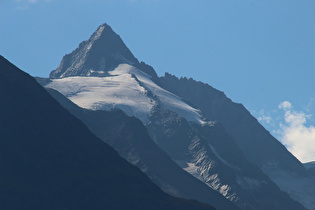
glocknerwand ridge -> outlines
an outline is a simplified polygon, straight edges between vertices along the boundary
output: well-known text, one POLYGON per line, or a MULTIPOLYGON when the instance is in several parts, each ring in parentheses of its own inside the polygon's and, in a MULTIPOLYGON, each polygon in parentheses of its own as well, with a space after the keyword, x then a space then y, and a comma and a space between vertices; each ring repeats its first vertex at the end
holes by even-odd
POLYGON ((153 68, 143 62, 139 62, 109 25, 103 23, 88 40, 83 42, 72 53, 65 55, 57 69, 51 72, 50 79, 38 79, 61 104, 86 124, 93 133, 116 149, 120 155, 146 173, 163 191, 175 196, 194 199, 214 205, 217 209, 238 208, 246 210, 285 209, 314 209, 315 186, 313 175, 276 139, 240 104, 235 103, 221 92, 207 84, 186 78, 178 78, 168 73, 159 78, 153 68), (291 184, 298 181, 311 186, 306 192, 304 188, 291 184), (120 134, 120 138, 109 138, 120 134))

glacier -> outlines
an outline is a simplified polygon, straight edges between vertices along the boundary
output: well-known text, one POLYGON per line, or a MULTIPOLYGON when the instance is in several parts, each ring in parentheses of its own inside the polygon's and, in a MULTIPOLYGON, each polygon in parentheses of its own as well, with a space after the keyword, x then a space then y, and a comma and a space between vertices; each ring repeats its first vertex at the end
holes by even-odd
MULTIPOLYGON (((133 116, 139 119, 145 124, 149 123, 149 118, 152 111, 157 104, 175 112, 190 122, 193 122, 199 124, 204 124, 205 122, 199 110, 194 108, 182 101, 179 97, 160 87, 154 83, 149 75, 134 67, 128 64, 121 64, 113 70, 106 73, 106 76, 101 77, 91 76, 87 77, 83 76, 75 76, 56 79, 52 79, 51 82, 45 87, 54 89, 63 94, 80 107, 92 110, 109 110, 117 108, 122 110, 129 116, 133 116)), ((89 72, 93 73, 93 69, 89 72)))

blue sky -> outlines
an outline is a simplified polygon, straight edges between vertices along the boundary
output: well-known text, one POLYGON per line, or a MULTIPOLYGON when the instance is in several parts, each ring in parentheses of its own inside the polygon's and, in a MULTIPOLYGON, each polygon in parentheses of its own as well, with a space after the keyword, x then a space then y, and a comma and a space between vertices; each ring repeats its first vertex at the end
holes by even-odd
POLYGON ((81 41, 88 39, 100 24, 106 22, 118 33, 136 57, 153 66, 160 76, 167 72, 180 76, 190 77, 205 82, 222 91, 235 102, 241 103, 274 135, 280 140, 303 162, 315 160, 315 14, 315 0, 263 0, 142 0, 0 0, 0 53, 23 70, 34 76, 47 77, 50 71, 56 68, 64 55, 75 49, 81 41))

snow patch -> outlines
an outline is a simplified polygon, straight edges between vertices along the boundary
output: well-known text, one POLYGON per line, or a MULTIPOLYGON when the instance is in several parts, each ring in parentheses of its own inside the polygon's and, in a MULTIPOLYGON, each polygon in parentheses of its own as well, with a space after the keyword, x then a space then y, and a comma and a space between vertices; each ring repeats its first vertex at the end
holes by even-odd
POLYGON ((80 107, 93 110, 109 110, 115 108, 123 110, 127 115, 139 118, 142 122, 147 123, 149 120, 149 116, 152 109, 155 104, 155 102, 146 95, 147 91, 142 87, 138 83, 130 74, 122 74, 120 75, 105 77, 68 77, 60 79, 53 79, 51 83, 46 86, 46 87, 54 89, 60 92, 80 107))
POLYGON ((183 102, 179 97, 172 93, 160 87, 154 83, 149 75, 134 67, 130 65, 126 64, 121 64, 113 71, 109 72, 109 74, 114 75, 130 74, 134 75, 145 88, 149 90, 152 94, 156 96, 160 104, 164 107, 170 110, 175 112, 179 115, 184 118, 188 121, 193 122, 200 124, 206 123, 203 121, 199 110, 196 109, 183 102))
POLYGON ((200 112, 200 111, 190 106, 184 102, 176 95, 162 88, 153 82, 150 78, 150 76, 134 67, 130 66, 131 65, 122 64, 122 65, 118 66, 122 68, 117 68, 117 72, 123 69, 123 72, 128 71, 136 76, 139 81, 150 91, 156 96, 163 107, 170 109, 170 110, 175 112, 179 115, 186 119, 187 121, 194 122, 199 124, 203 124, 205 123, 202 119, 200 112))
POLYGON ((47 87, 57 90, 79 106, 87 109, 98 110, 109 110, 113 108, 118 108, 124 111, 127 115, 136 117, 142 121, 145 124, 149 122, 149 117, 152 110, 157 101, 158 101, 161 106, 175 112, 188 121, 200 124, 204 124, 199 110, 196 109, 183 102, 179 97, 165 90, 157 85, 151 80, 150 76, 138 69, 128 64, 120 64, 117 68, 112 71, 107 72, 90 70, 88 74, 96 76, 105 76, 103 77, 69 77, 58 79, 53 79, 52 82, 47 87), (154 99, 148 96, 148 91, 154 95, 154 99))
POLYGON ((201 181, 205 182, 204 181, 204 180, 202 176, 201 176, 199 171, 199 167, 197 166, 193 163, 188 162, 184 161, 175 161, 177 164, 187 172, 189 173, 201 181))
POLYGON ((203 182, 212 189, 217 191, 229 200, 232 201, 236 201, 239 199, 236 194, 237 193, 231 193, 231 188, 230 186, 226 184, 222 184, 218 174, 213 174, 209 176, 209 171, 211 167, 210 163, 207 167, 203 167, 199 166, 195 163, 183 161, 175 161, 179 166, 192 175, 196 178, 203 182))
POLYGON ((101 25, 95 33, 95 37, 93 38, 98 39, 100 37, 105 28, 105 25, 102 25, 102 27, 101 25))

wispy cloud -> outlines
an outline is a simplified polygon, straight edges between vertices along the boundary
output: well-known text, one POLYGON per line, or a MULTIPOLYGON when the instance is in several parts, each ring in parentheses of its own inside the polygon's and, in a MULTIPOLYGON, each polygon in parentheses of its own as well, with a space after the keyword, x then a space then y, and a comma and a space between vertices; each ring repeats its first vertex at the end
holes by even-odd
POLYGON ((280 109, 282 109, 287 110, 292 108, 292 104, 290 102, 286 101, 285 101, 281 103, 280 103, 278 107, 280 109))
POLYGON ((263 108, 262 110, 260 110, 258 114, 258 118, 257 118, 261 123, 266 124, 270 124, 272 121, 272 119, 270 115, 266 113, 265 112, 263 108))
POLYGON ((289 151, 293 154, 302 162, 307 162, 315 160, 315 126, 306 126, 307 119, 310 119, 311 115, 308 115, 302 112, 295 111, 291 103, 287 101, 285 101, 280 104, 278 108, 284 110, 284 118, 285 122, 280 124, 280 130, 279 132, 281 141, 287 147, 289 151))

